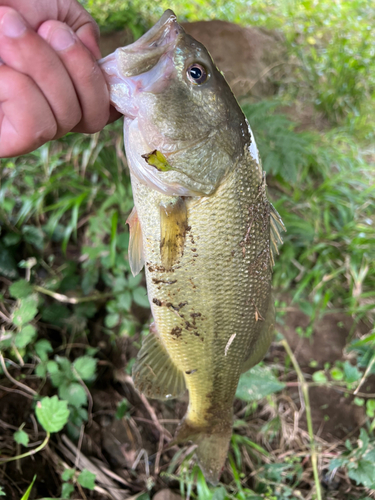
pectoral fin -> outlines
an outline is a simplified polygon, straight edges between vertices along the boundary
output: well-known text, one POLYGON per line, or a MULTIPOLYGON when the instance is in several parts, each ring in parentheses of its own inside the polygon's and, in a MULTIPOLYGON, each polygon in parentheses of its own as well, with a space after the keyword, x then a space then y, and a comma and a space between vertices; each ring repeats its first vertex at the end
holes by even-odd
POLYGON ((135 276, 140 272, 144 265, 144 256, 143 249, 142 232, 136 208, 133 207, 132 211, 128 218, 126 222, 129 224, 129 229, 130 235, 128 253, 129 263, 133 276, 135 276))
POLYGON ((174 265, 183 254, 187 227, 187 210, 185 201, 182 197, 172 198, 172 201, 160 205, 160 227, 161 231, 160 250, 162 265, 168 269, 174 265))
POLYGON ((155 324, 151 324, 150 333, 144 340, 133 368, 132 373, 135 386, 140 392, 144 393, 147 397, 161 399, 173 399, 185 391, 185 384, 183 372, 176 367, 165 348, 156 331, 155 324))

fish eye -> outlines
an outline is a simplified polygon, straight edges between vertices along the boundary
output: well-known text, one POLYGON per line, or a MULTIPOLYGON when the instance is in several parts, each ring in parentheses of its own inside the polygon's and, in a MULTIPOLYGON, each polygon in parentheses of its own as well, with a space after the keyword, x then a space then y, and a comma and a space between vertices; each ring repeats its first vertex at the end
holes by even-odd
POLYGON ((187 70, 187 76, 190 82, 191 82, 196 85, 200 85, 204 83, 208 78, 208 73, 204 66, 201 65, 197 63, 193 63, 195 64, 190 65, 188 69, 187 70))

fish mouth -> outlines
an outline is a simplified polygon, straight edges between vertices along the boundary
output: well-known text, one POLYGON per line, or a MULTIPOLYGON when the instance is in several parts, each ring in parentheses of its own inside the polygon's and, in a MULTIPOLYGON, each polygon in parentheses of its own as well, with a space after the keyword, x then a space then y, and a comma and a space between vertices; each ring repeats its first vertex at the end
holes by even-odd
POLYGON ((119 48, 113 53, 99 60, 99 64, 106 75, 109 84, 116 84, 128 77, 138 76, 148 71, 154 67, 165 53, 174 48, 179 35, 184 32, 183 28, 178 24, 176 17, 173 11, 169 9, 162 16, 156 24, 147 32, 135 42, 127 46, 119 48))
POLYGON ((176 16, 172 10, 167 9, 157 23, 147 32, 135 42, 124 49, 129 49, 133 51, 149 49, 156 49, 174 42, 179 34, 183 31, 182 27, 178 24, 176 16))

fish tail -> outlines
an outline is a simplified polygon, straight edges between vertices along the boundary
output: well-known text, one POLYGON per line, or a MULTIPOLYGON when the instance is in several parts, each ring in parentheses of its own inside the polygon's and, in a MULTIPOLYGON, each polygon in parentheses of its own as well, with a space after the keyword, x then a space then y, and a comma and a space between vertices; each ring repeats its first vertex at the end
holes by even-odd
POLYGON ((232 432, 232 421, 228 422, 220 421, 216 425, 212 425, 208 428, 196 427, 186 419, 184 419, 177 430, 175 439, 173 440, 173 444, 177 444, 188 441, 194 442, 197 446, 195 451, 199 465, 207 481, 213 485, 217 485, 224 467, 227 455, 232 432))

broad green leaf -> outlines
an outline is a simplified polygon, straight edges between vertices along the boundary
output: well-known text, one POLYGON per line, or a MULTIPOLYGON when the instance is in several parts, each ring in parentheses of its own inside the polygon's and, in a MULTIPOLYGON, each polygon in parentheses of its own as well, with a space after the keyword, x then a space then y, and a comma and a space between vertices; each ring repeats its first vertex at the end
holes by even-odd
POLYGON ((362 427, 360 430, 360 435, 358 441, 358 446, 363 454, 364 452, 368 449, 369 443, 369 437, 365 429, 362 427))
POLYGON ((71 377, 67 376, 60 368, 59 364, 55 361, 50 360, 52 361, 48 361, 46 367, 51 379, 51 381, 54 387, 58 387, 68 380, 69 382, 71 379, 71 377))
POLYGON ((344 368, 345 380, 346 382, 351 383, 356 381, 360 379, 362 375, 361 373, 356 366, 351 365, 350 361, 345 361, 343 368, 344 368))
POLYGON ((211 500, 225 500, 228 496, 226 491, 224 487, 223 486, 219 486, 214 489, 211 500))
POLYGON ((279 382, 270 369, 266 367, 256 366, 244 374, 240 378, 236 393, 236 397, 245 401, 255 401, 261 399, 270 394, 280 391, 285 387, 284 383, 279 382))
POLYGON ((99 279, 99 270, 96 266, 92 266, 85 269, 81 285, 82 289, 84 295, 89 295, 93 290, 99 279))
POLYGON ((321 384, 323 384, 327 382, 327 378, 324 372, 325 371, 320 370, 313 373, 312 378, 314 382, 321 384))
POLYGON ((69 359, 63 356, 59 356, 57 355, 56 354, 55 359, 59 366, 61 371, 65 374, 68 378, 72 376, 71 361, 70 363, 69 359))
POLYGON ((97 361, 95 358, 88 356, 81 356, 74 361, 73 365, 78 375, 81 379, 86 381, 91 379, 95 376, 97 361))
POLYGON ((21 326, 29 322, 34 318, 38 311, 37 306, 38 302, 38 298, 37 294, 33 294, 24 299, 22 299, 20 305, 14 310, 13 315, 13 324, 17 326, 21 326))
POLYGON ((71 409, 71 413, 69 417, 69 423, 71 423, 78 427, 80 427, 82 423, 83 422, 88 420, 88 414, 86 409, 82 407, 72 407, 71 409))
POLYGON ((344 376, 344 372, 339 368, 337 367, 335 367, 331 369, 330 373, 333 380, 335 380, 339 381, 343 380, 344 376))
POLYGON ((17 299, 22 299, 27 297, 32 294, 33 290, 33 288, 31 284, 27 281, 23 279, 22 279, 15 282, 9 287, 9 291, 12 296, 13 297, 17 299))
POLYGON ((355 397, 353 401, 354 404, 358 406, 364 406, 365 400, 363 398, 355 397))
POLYGON ((53 374, 59 371, 59 366, 57 362, 52 360, 51 360, 47 362, 47 369, 50 374, 53 374))
POLYGON ((13 435, 14 439, 18 444, 22 444, 23 446, 27 446, 29 442, 29 438, 28 434, 24 431, 20 429, 21 430, 17 430, 13 435))
POLYGON ((113 286, 113 291, 116 292, 121 292, 127 289, 128 287, 128 280, 122 275, 120 275, 115 278, 113 286))
POLYGON ((53 351, 53 349, 50 342, 49 341, 45 339, 40 339, 42 340, 37 341, 35 345, 35 350, 37 354, 42 361, 47 361, 48 359, 48 353, 53 351))
POLYGON ((119 335, 122 336, 133 336, 135 333, 135 325, 134 321, 129 320, 131 319, 124 318, 121 323, 119 330, 119 335))
POLYGON ((36 336, 36 329, 33 325, 29 324, 22 328, 20 332, 16 334, 15 341, 15 346, 18 348, 23 348, 25 347, 33 341, 36 336))
POLYGON ((51 433, 58 432, 65 426, 68 420, 69 416, 69 411, 67 405, 67 401, 60 401, 56 395, 52 397, 45 397, 37 403, 36 408, 36 415, 40 424, 46 431, 51 433))
POLYGON ((130 275, 128 279, 128 285, 129 289, 133 290, 134 289, 139 285, 142 279, 142 273, 140 273, 135 276, 130 275))
POLYGON ((357 484, 365 486, 367 488, 373 489, 375 485, 375 470, 373 462, 361 459, 358 463, 357 467, 348 469, 348 474, 350 478, 357 482, 357 484))
POLYGON ((19 234, 15 233, 8 233, 7 235, 2 238, 2 241, 6 247, 7 247, 15 245, 20 242, 21 238, 21 237, 19 234))
POLYGON ((64 470, 61 476, 62 480, 64 481, 68 481, 73 478, 73 477, 75 473, 75 469, 68 469, 68 468, 64 470))
MULTIPOLYGON (((63 499, 69 499, 74 490, 74 486, 70 483, 69 483, 66 482, 62 484, 61 497, 63 499)), ((45 500, 44 498, 43 500, 45 500)))
POLYGON ((62 304, 55 303, 43 309, 42 314, 42 319, 48 323, 54 324, 60 326, 64 325, 64 320, 68 319, 71 315, 71 314, 68 308, 62 304))
POLYGON ((96 475, 86 469, 83 469, 81 473, 79 475, 77 479, 78 483, 83 487, 92 490, 95 488, 95 481, 96 475))
POLYGON ((33 479, 30 485, 23 496, 22 495, 21 500, 28 500, 29 497, 33 486, 37 476, 35 474, 33 478, 33 479))
POLYGON ((148 298, 146 289, 143 287, 136 287, 132 292, 134 302, 140 306, 145 308, 149 308, 150 306, 148 298))
POLYGON ((109 313, 111 314, 107 314, 104 321, 106 327, 108 328, 112 328, 116 326, 118 324, 120 317, 118 313, 109 313))
POLYGON ((5 491, 4 491, 2 486, 0 486, 0 496, 6 496, 6 495, 5 491))
POLYGON ((83 304, 78 304, 75 308, 75 314, 80 318, 91 318, 96 314, 97 310, 95 303, 81 303, 83 304))
POLYGON ((38 377, 43 378, 46 376, 47 371, 45 362, 42 362, 38 364, 35 369, 35 373, 38 377))
POLYGON ((60 398, 66 401, 73 406, 78 408, 87 404, 87 395, 84 388, 78 383, 73 382, 68 385, 64 384, 59 387, 58 391, 60 398))
POLYGON ((22 231, 24 238, 27 243, 29 243, 39 250, 43 250, 44 245, 43 242, 44 238, 44 234, 42 230, 40 228, 33 226, 26 225, 22 227, 22 231))
POLYGON ((131 291, 125 291, 117 296, 117 304, 118 308, 124 311, 129 311, 131 306, 132 300, 132 296, 130 292, 131 291))

